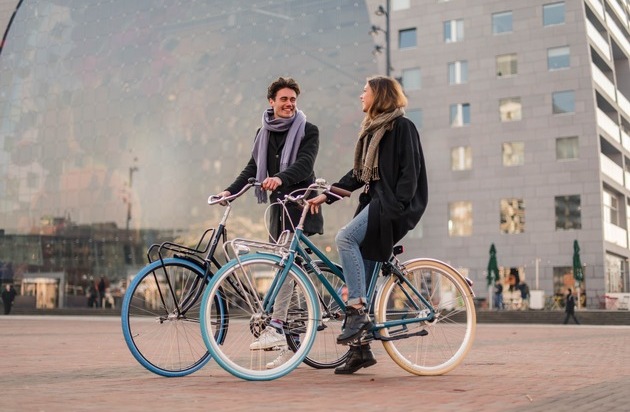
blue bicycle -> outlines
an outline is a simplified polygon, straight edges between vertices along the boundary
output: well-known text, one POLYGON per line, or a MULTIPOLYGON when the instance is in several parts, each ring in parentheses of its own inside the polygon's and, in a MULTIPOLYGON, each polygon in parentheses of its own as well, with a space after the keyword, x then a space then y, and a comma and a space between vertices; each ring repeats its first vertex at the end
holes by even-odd
MULTIPOLYGON (((348 354, 333 340, 340 331, 345 307, 343 295, 343 275, 340 267, 332 262, 302 233, 303 223, 308 211, 306 202, 309 192, 298 196, 287 196, 282 202, 296 202, 304 207, 301 219, 292 236, 288 233, 277 243, 258 242, 245 239, 235 239, 227 243, 234 251, 235 257, 217 272, 204 292, 200 315, 202 336, 208 350, 222 367, 235 376, 249 380, 270 380, 284 376, 297 367, 313 351, 327 364, 340 363, 348 354), (262 330, 268 325, 274 305, 288 305, 289 309, 284 331, 287 338, 287 347, 277 347, 266 350, 257 350, 256 342, 262 330), (217 322, 216 318, 223 310, 221 303, 230 307, 229 322, 217 322), (254 289, 258 292, 243 299, 242 288, 254 289), (320 260, 313 260, 311 252, 320 260)), ((476 326, 476 318, 471 281, 443 262, 433 259, 415 259, 400 263, 397 257, 403 249, 397 245, 390 260, 376 265, 368 286, 369 308, 375 327, 359 339, 363 341, 380 340, 392 359, 405 370, 415 375, 440 375, 448 372, 460 364, 473 344, 476 326)), ((327 184, 321 179, 308 188, 342 198, 350 194, 327 184)))
MULTIPOLYGON (((131 281, 124 296, 121 313, 122 329, 126 343, 135 359, 148 370, 159 375, 169 377, 181 377, 197 371, 209 361, 210 357, 202 338, 199 326, 199 316, 202 294, 213 274, 213 270, 217 270, 222 266, 215 256, 219 243, 227 241, 226 223, 232 209, 231 201, 243 195, 250 188, 260 184, 251 181, 240 192, 226 198, 209 200, 210 205, 221 203, 227 206, 217 227, 205 231, 194 248, 170 242, 152 245, 147 253, 149 263, 131 281)), ((221 308, 214 316, 213 322, 221 324, 227 321, 228 308, 219 296, 214 297, 215 308, 221 308)), ((223 338, 223 331, 213 337, 220 342, 223 338)))

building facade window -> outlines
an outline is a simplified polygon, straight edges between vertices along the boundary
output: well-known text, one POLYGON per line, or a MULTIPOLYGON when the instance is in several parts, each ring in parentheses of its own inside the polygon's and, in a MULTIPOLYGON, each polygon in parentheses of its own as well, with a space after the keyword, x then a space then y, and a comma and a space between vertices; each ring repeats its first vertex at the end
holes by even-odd
POLYGON ((459 146, 451 149, 451 171, 461 171, 468 170, 472 169, 472 148, 469 146, 459 146))
POLYGON ((556 223, 555 228, 558 230, 581 229, 581 199, 580 195, 570 195, 566 196, 555 196, 555 219, 556 223))
POLYGON ((554 294, 562 299, 564 295, 566 295, 567 288, 572 288, 570 289, 575 290, 575 281, 573 275, 573 270, 572 266, 557 266, 553 268, 553 288, 554 294))
POLYGON ((399 30, 399 49, 412 48, 417 46, 417 40, 416 31, 415 27, 410 29, 399 30))
POLYGON ((568 91, 561 91, 552 93, 552 110, 553 114, 575 113, 575 95, 574 91, 570 90, 568 91))
POLYGON ((421 130, 423 127, 423 113, 422 109, 408 109, 405 114, 408 119, 412 121, 418 130, 421 130))
POLYGON ((513 31, 512 24, 512 11, 503 12, 497 13, 492 14, 492 30, 493 34, 511 33, 513 31))
POLYGON ((412 68, 410 69, 404 69, 402 72, 402 85, 406 91, 419 90, 421 89, 421 68, 412 68))
POLYGON ((615 193, 611 191, 605 190, 603 192, 603 205, 604 223, 613 224, 611 225, 620 226, 621 221, 620 210, 620 203, 619 196, 615 193))
POLYGON ((455 201, 448 204, 449 209, 448 232, 450 237, 458 237, 471 236, 473 228, 472 207, 472 203, 468 201, 455 201))
POLYGON ((556 160, 570 160, 579 158, 579 140, 577 136, 572 136, 570 137, 561 137, 556 139, 556 160))
POLYGON ((523 233, 525 230, 525 207, 523 199, 515 198, 509 198, 507 199, 502 199, 500 203, 500 232, 506 234, 514 234, 523 233))
POLYGON ((392 0, 391 7, 392 7, 392 11, 405 10, 410 8, 410 0, 392 0))
POLYGON ((565 2, 557 2, 543 5, 543 25, 546 26, 556 25, 565 23, 565 2))
POLYGON ((605 256, 606 273, 605 280, 605 289, 607 293, 624 293, 628 291, 627 268, 627 262, 625 258, 615 255, 607 253, 605 256))
POLYGON ((458 42, 463 40, 464 36, 464 25, 462 19, 455 20, 451 20, 445 21, 443 26, 444 28, 444 41, 447 43, 458 42))
POLYGON ((570 66, 570 47, 566 46, 561 47, 549 48, 547 52, 547 58, 548 70, 550 71, 569 68, 570 66))
POLYGON ((503 166, 509 167, 514 166, 519 166, 524 164, 525 156, 525 142, 504 142, 502 145, 502 150, 503 166))
POLYGON ((450 104, 450 127, 459 127, 471 124, 470 123, 470 104, 468 103, 450 104))
POLYGON ((499 100, 499 106, 500 118, 502 122, 516 121, 522 119, 522 106, 520 97, 512 97, 508 98, 504 98, 499 100))
POLYGON ((516 75, 518 71, 517 58, 517 53, 512 53, 510 54, 498 55, 496 58, 496 67, 497 77, 503 77, 516 75))
POLYGON ((468 82, 468 61, 456 61, 448 63, 448 81, 449 85, 462 84, 468 82))

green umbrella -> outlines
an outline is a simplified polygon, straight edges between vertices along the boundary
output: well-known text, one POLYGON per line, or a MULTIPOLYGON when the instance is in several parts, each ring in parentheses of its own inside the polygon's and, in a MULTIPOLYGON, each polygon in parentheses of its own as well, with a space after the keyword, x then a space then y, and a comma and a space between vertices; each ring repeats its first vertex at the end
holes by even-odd
POLYGON ((583 273, 583 268, 580 257, 580 248, 577 240, 574 240, 573 249, 574 247, 573 260, 573 276, 575 280, 578 284, 583 282, 584 278, 583 273))
POLYGON ((496 249, 494 244, 491 244, 490 253, 490 259, 488 264, 487 273, 487 282, 488 286, 492 286, 499 277, 499 270, 497 261, 496 256, 496 249))

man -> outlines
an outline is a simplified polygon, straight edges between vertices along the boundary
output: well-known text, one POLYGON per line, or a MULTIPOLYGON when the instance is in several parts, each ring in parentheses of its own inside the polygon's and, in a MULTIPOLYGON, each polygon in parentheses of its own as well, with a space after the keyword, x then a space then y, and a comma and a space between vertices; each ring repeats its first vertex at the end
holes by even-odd
POLYGON ((565 302, 565 310, 566 314, 564 322, 564 325, 568 323, 570 317, 572 317, 576 324, 581 324, 578 320, 575 315, 575 297, 574 297, 571 289, 569 287, 567 294, 565 302))
MULTIPOLYGON (((256 134, 251 158, 243 170, 229 187, 217 196, 226 197, 241 190, 252 176, 262 183, 261 188, 256 188, 256 194, 259 203, 267 203, 267 190, 271 203, 296 190, 306 188, 315 181, 314 166, 319 146, 319 132, 317 126, 306 121, 306 116, 297 107, 297 99, 300 93, 300 88, 295 79, 280 77, 268 86, 267 97, 270 107, 264 111, 261 125, 256 134)), ((279 292, 270 324, 249 348, 253 350, 281 349, 281 354, 277 360, 268 364, 267 368, 272 368, 284 362, 283 355, 289 356, 282 325, 286 319, 292 288, 286 283, 279 292)), ((269 229, 270 241, 277 241, 283 229, 293 231, 293 227, 299 221, 301 210, 296 204, 287 204, 288 219, 284 216, 283 209, 278 206, 271 207, 269 213, 269 229)), ((304 234, 323 234, 323 219, 320 213, 308 216, 304 224, 304 234)))
POLYGON ((495 279, 494 292, 494 306, 496 310, 502 310, 503 308, 503 287, 500 280, 498 278, 496 281, 495 279))
POLYGON ((8 284, 6 284, 4 289, 1 294, 2 302, 3 300, 4 310, 4 314, 6 315, 10 314, 11 309, 16 295, 16 292, 12 285, 8 284))

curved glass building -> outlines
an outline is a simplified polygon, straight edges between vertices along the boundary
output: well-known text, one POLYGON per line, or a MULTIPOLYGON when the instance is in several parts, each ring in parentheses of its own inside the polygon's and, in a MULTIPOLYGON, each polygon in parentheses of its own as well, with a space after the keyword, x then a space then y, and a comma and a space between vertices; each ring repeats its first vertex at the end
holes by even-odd
MULTIPOLYGON (((101 276, 106 278, 113 293, 145 262, 148 245, 171 239, 193 246, 205 228, 215 226, 224 210, 207 206, 207 196, 224 189, 247 162, 263 110, 267 108, 266 87, 279 76, 294 76, 303 90, 297 104, 320 129, 320 150, 316 165, 317 175, 333 181, 351 167, 351 154, 362 115, 358 99, 366 77, 378 71, 373 51, 374 41, 369 35, 369 12, 364 2, 329 0, 226 1, 104 0, 89 2, 74 0, 0 1, 1 19, 7 28, 0 52, 0 263, 2 281, 22 284, 40 307, 84 306, 86 290, 101 276)), ((264 209, 250 194, 235 204, 229 234, 265 239, 264 209)), ((352 206, 349 202, 326 214, 326 233, 320 240, 331 245, 337 227, 352 215, 352 206)))

